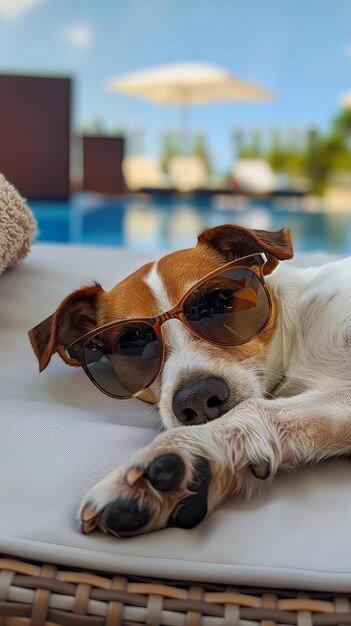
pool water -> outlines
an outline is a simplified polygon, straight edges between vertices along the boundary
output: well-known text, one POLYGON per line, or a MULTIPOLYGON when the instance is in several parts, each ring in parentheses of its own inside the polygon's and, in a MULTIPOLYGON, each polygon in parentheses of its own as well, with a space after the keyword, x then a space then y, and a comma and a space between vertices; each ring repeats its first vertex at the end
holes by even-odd
POLYGON ((175 249, 194 245, 197 234, 206 228, 226 223, 234 223, 250 228, 277 230, 286 226, 291 228, 295 251, 324 251, 351 254, 351 206, 350 213, 312 210, 300 200, 245 200, 233 197, 195 198, 136 196, 128 196, 113 198, 92 194, 77 194, 67 203, 33 201, 29 203, 37 220, 39 229, 38 240, 44 242, 57 242, 120 246, 138 250, 175 249))

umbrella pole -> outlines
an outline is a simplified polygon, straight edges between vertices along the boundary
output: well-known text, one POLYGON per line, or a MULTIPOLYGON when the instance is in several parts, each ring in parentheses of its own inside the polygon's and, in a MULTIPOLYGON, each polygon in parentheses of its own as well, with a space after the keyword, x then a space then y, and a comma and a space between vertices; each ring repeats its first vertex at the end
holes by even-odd
POLYGON ((184 155, 189 154, 191 149, 191 144, 190 121, 190 108, 187 104, 180 106, 180 128, 181 146, 181 150, 184 155))

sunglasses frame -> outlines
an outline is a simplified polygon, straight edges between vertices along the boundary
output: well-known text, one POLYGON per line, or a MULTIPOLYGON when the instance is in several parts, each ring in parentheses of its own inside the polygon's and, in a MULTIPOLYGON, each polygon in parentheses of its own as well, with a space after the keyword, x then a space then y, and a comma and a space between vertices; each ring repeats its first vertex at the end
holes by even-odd
POLYGON ((137 396, 151 386, 157 379, 163 367, 165 353, 161 327, 164 322, 174 319, 179 321, 196 337, 211 344, 224 347, 230 345, 208 339, 195 330, 186 319, 183 309, 184 304, 190 294, 210 279, 233 268, 240 268, 248 270, 257 276, 265 292, 269 307, 267 318, 263 326, 248 339, 235 343, 233 347, 247 343, 262 332, 270 322, 272 311, 272 301, 264 277, 263 268, 267 261, 267 255, 263 252, 258 252, 240 258, 225 264, 207 274, 190 288, 186 292, 174 307, 158 316, 142 318, 128 318, 120 319, 98 327, 84 334, 69 345, 65 350, 71 359, 75 359, 83 369, 91 381, 102 393, 116 399, 130 399, 137 396), (128 322, 149 324, 156 334, 160 345, 161 355, 159 367, 153 379, 144 387, 140 390, 127 396, 120 396, 107 391, 94 379, 85 360, 84 353, 87 342, 100 333, 128 322), (259 258, 260 262, 248 265, 244 263, 259 258))

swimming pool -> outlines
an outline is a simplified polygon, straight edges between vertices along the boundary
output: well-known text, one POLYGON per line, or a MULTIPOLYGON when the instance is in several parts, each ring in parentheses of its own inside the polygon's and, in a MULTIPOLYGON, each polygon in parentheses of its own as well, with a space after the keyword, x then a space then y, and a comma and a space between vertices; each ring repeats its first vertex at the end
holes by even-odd
POLYGON ((193 245, 199 232, 203 229, 225 223, 236 223, 246 227, 273 230, 287 226, 292 230, 295 251, 324 251, 351 254, 351 206, 350 213, 338 213, 330 211, 316 211, 314 207, 304 206, 301 200, 249 200, 226 196, 210 198, 184 198, 176 197, 164 198, 152 196, 128 196, 112 198, 89 193, 74 195, 68 203, 35 201, 29 202, 38 222, 39 231, 38 240, 45 242, 60 242, 120 246, 139 250, 174 249, 193 245))

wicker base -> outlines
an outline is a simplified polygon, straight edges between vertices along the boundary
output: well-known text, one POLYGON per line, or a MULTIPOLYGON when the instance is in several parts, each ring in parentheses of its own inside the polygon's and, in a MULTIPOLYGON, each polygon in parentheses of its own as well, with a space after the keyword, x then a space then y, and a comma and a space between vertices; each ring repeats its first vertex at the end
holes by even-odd
POLYGON ((242 587, 234 587, 206 584, 193 584, 171 581, 163 582, 148 578, 144 579, 65 569, 48 564, 36 564, 4 557, 0 559, 0 626, 139 626, 143 624, 151 626, 251 626, 259 624, 263 626, 287 625, 308 626, 351 625, 351 594, 334 595, 325 593, 305 593, 242 587))

